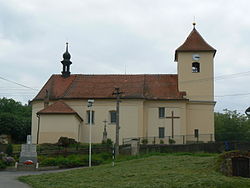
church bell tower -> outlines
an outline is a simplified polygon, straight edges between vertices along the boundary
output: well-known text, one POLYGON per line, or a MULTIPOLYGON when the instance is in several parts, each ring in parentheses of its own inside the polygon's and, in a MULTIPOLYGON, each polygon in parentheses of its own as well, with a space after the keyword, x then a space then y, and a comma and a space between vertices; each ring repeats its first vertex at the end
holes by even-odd
POLYGON ((68 51, 68 43, 66 43, 66 51, 63 55, 63 60, 61 62, 63 65, 63 71, 60 73, 62 73, 62 77, 66 78, 70 76, 70 66, 72 63, 70 60, 71 56, 69 52, 68 51))
POLYGON ((205 101, 210 102, 214 101, 214 58, 216 50, 206 42, 195 28, 195 23, 193 23, 193 29, 185 41, 180 47, 176 49, 175 54, 175 60, 178 64, 178 83, 179 91, 185 91, 188 95, 185 97, 191 101, 205 101))

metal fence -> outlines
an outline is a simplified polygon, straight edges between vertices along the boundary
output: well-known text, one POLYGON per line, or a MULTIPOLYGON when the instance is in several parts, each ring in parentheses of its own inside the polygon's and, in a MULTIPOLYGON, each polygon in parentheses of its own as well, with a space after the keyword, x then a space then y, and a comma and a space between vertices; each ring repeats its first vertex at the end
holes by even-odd
POLYGON ((192 135, 176 135, 172 138, 171 136, 167 136, 163 138, 159 138, 158 136, 150 137, 143 137, 125 138, 123 140, 123 145, 130 144, 136 141, 141 144, 179 144, 183 144, 200 143, 204 143, 213 142, 214 140, 214 135, 212 134, 199 134, 198 136, 192 135))

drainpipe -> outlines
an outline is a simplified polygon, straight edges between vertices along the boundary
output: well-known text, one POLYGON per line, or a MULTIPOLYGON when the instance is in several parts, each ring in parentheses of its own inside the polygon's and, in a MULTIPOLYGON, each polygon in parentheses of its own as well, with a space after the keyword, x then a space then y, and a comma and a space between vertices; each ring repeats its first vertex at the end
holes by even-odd
POLYGON ((38 114, 37 113, 38 123, 37 136, 37 145, 39 143, 39 139, 40 125, 40 115, 38 114))

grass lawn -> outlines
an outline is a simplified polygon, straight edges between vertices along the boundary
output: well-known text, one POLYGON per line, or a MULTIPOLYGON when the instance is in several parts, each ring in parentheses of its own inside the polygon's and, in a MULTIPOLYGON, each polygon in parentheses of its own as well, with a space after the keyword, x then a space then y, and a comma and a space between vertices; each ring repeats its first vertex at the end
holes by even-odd
POLYGON ((117 163, 115 167, 112 167, 111 164, 107 164, 90 168, 86 168, 64 172, 48 174, 20 177, 19 180, 27 183, 34 188, 78 188, 82 187, 99 188, 117 188, 121 187, 125 188, 154 188, 152 187, 163 188, 167 187, 176 188, 235 188, 245 188, 250 187, 250 179, 237 177, 227 177, 214 170, 214 164, 216 155, 212 154, 188 154, 179 153, 175 154, 168 154, 148 157, 121 162, 117 163))

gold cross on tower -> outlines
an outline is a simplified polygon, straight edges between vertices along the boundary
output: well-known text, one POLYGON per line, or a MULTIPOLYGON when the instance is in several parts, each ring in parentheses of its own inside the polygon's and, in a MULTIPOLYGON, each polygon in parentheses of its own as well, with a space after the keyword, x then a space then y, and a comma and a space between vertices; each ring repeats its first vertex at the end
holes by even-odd
POLYGON ((166 116, 167 119, 171 119, 172 121, 172 139, 174 136, 174 119, 177 119, 181 117, 178 117, 174 116, 174 111, 172 111, 171 114, 171 116, 166 116))

